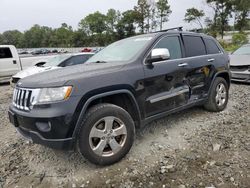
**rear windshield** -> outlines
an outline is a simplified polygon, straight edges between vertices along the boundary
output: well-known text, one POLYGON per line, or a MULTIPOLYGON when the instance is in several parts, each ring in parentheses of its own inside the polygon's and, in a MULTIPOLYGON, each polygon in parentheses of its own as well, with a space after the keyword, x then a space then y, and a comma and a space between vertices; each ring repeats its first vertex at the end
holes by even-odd
POLYGON ((13 57, 10 49, 8 48, 0 48, 0 59, 7 58, 12 58, 13 57))

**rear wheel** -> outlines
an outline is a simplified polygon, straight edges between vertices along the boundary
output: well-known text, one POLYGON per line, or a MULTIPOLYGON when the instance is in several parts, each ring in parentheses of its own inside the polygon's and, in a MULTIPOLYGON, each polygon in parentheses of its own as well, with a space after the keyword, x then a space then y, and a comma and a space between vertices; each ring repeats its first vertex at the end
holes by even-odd
POLYGON ((135 133, 135 129, 133 120, 127 111, 118 106, 110 104, 99 104, 94 106, 87 112, 84 120, 83 120, 81 128, 79 132, 78 141, 77 147, 81 154, 92 163, 100 165, 109 165, 114 163, 122 159, 129 151, 132 146, 134 139, 135 133))
POLYGON ((228 84, 225 79, 221 77, 217 77, 214 82, 209 95, 208 100, 204 106, 208 111, 217 112, 224 110, 226 107, 228 102, 229 90, 228 84))

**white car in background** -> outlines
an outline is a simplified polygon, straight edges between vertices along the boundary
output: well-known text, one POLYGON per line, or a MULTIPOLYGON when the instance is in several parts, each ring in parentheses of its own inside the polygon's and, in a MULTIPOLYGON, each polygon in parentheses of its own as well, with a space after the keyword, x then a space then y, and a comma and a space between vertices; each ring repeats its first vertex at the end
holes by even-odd
POLYGON ((231 80, 234 81, 241 82, 250 83, 250 44, 247 44, 242 46, 230 55, 230 60, 231 58, 230 65, 230 71, 231 69, 232 76, 231 80))
POLYGON ((11 81, 11 85, 15 85, 19 80, 25 77, 33 75, 39 73, 47 71, 64 67, 76 65, 85 63, 88 59, 94 55, 96 53, 79 53, 75 54, 68 54, 58 55, 46 61, 48 62, 44 62, 40 60, 36 65, 28 68, 24 70, 19 72, 13 76, 12 77, 10 83, 11 81))

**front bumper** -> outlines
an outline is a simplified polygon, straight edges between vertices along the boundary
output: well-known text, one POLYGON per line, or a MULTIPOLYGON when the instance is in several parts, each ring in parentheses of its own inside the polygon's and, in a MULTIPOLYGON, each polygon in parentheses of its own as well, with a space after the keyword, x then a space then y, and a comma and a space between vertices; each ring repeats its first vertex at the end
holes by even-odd
POLYGON ((51 148, 57 149, 68 150, 72 150, 73 148, 74 142, 72 138, 62 139, 46 139, 44 138, 37 132, 29 130, 27 130, 24 128, 20 127, 16 127, 16 129, 24 138, 33 142, 34 143, 44 145, 51 148))
POLYGON ((243 72, 236 71, 238 72, 234 71, 231 71, 232 75, 231 80, 234 81, 239 82, 250 83, 250 73, 248 70, 243 72))
POLYGON ((14 125, 19 133, 25 138, 30 140, 34 143, 44 145, 56 149, 70 150, 74 149, 74 139, 72 135, 74 129, 74 125, 73 116, 71 113, 64 111, 69 109, 65 108, 60 112, 56 107, 52 108, 48 108, 34 109, 29 112, 22 111, 18 109, 17 110, 12 104, 9 109, 9 118, 10 122, 14 125))

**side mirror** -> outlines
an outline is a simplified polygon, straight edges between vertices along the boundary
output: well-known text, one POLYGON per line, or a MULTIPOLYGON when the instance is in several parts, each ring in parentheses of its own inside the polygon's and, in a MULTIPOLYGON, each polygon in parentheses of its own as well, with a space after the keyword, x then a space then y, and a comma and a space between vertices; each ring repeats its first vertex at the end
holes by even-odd
POLYGON ((153 64, 151 63, 161 61, 165 60, 168 60, 170 57, 170 53, 168 49, 166 48, 155 48, 157 49, 153 49, 151 53, 151 56, 147 59, 147 63, 149 64, 153 64))
POLYGON ((46 62, 39 62, 34 65, 38 67, 40 66, 43 66, 46 62))

